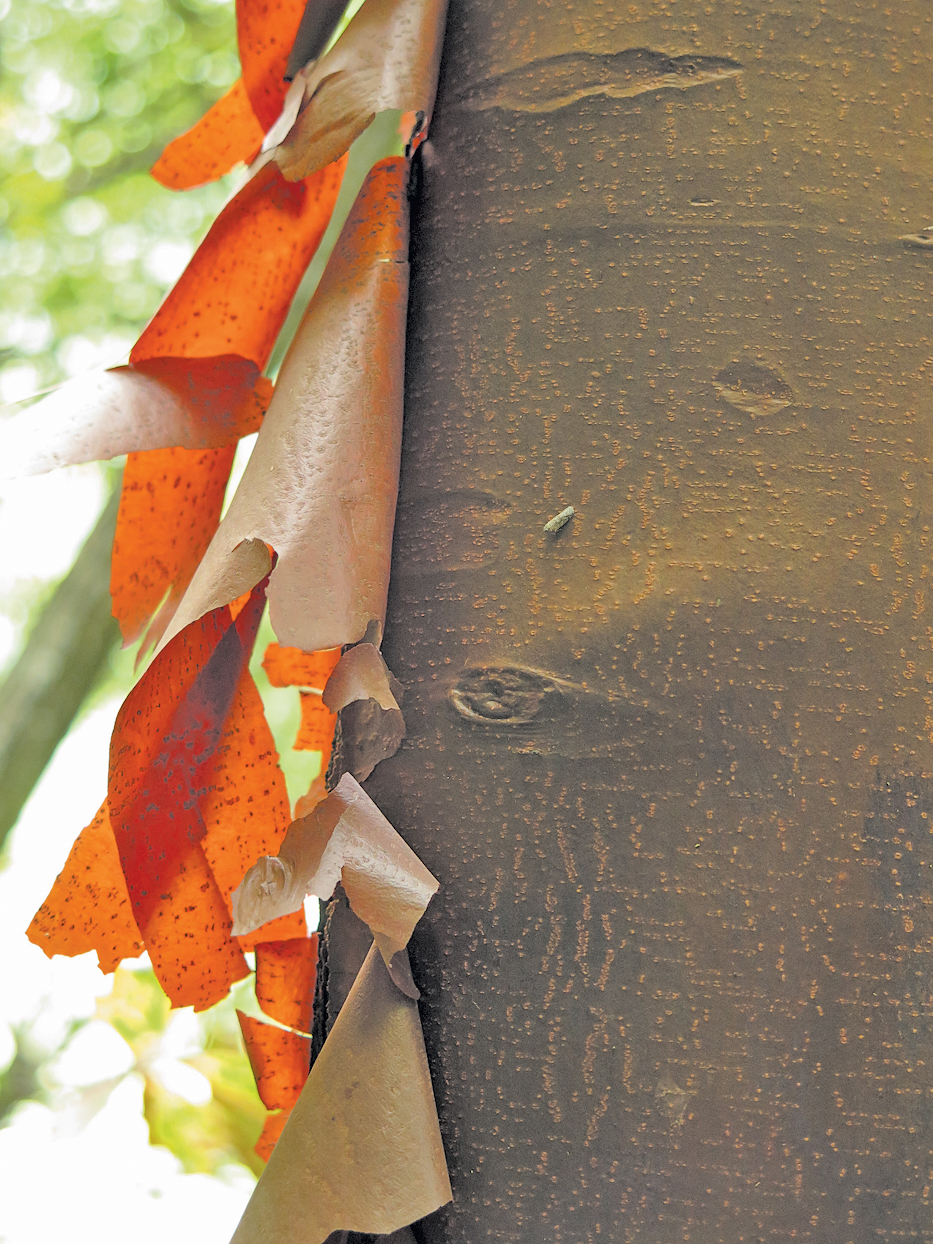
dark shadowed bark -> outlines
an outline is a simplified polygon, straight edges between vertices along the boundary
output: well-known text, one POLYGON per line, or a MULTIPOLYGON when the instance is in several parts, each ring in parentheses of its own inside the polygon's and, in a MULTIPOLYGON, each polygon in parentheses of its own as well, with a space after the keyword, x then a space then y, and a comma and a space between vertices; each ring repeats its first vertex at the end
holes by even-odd
POLYGON ((38 618, 23 651, 0 686, 0 847, 15 823, 34 786, 90 691, 94 688, 119 640, 119 631, 110 609, 109 571, 120 493, 118 483, 74 564, 38 618))
POLYGON ((931 497, 929 164, 932 32, 926 4, 558 4, 453 0, 439 102, 414 208, 405 448, 385 657, 406 688, 407 742, 369 781, 371 793, 443 885, 413 940, 413 959, 456 1200, 422 1227, 428 1244, 619 1242, 932 1239, 933 1069, 930 974, 933 799, 929 522, 931 497), (576 515, 553 535, 543 524, 571 504, 576 515))

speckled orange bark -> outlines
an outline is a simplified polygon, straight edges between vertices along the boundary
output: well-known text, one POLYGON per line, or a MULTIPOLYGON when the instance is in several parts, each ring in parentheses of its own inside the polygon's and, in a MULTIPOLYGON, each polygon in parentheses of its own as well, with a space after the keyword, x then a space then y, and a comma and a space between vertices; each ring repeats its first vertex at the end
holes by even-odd
POLYGON ((296 750, 318 751, 322 752, 322 771, 326 771, 330 759, 338 716, 325 707, 320 695, 313 692, 300 692, 301 720, 293 747, 296 750))
POLYGON ((231 170, 238 162, 250 163, 258 152, 264 135, 264 128, 255 115, 244 80, 240 78, 227 93, 212 106, 193 127, 169 143, 151 170, 152 176, 165 187, 175 190, 183 190, 215 180, 231 170))
POLYGON ((256 995, 261 1009, 274 1020, 305 1032, 310 1032, 317 971, 318 935, 310 937, 261 943, 256 946, 256 995))
MULTIPOLYGON (((266 721, 261 698, 248 669, 241 677, 216 755, 209 789, 201 808, 206 833, 201 845, 229 910, 231 892, 239 885, 248 869, 263 855, 277 851, 291 820, 288 797, 271 731, 266 721)), ((249 949, 262 940, 307 939, 303 911, 280 918, 239 941, 243 949, 249 949)))
POLYGON ((233 984, 249 974, 249 967, 237 941, 230 936, 231 923, 227 908, 199 844, 187 843, 178 857, 168 890, 160 895, 153 910, 146 920, 145 940, 155 974, 174 1008, 191 1005, 196 1011, 205 1010, 223 999, 233 984))
POLYGON ((310 1039, 259 1021, 238 1011, 237 1015, 260 1098, 268 1109, 289 1111, 296 1102, 308 1075, 310 1056, 310 1039))
POLYGON ((254 1151, 264 1160, 268 1161, 274 1147, 280 1136, 289 1115, 290 1111, 277 1111, 268 1113, 259 1139, 254 1147, 254 1151))
POLYGON ((337 647, 309 653, 297 648, 284 647, 271 642, 266 649, 262 664, 270 683, 277 687, 297 686, 317 689, 320 693, 340 659, 341 649, 337 647))
POLYGON ((267 130, 279 115, 288 85, 285 76, 289 56, 305 7, 305 0, 237 0, 236 8, 238 41, 244 84, 253 110, 263 130, 267 130))
POLYGON ((111 568, 112 612, 119 622, 125 645, 137 640, 152 620, 145 646, 158 640, 181 599, 217 527, 236 446, 200 451, 175 448, 128 454, 124 471, 111 568))
POLYGON ((112 823, 134 916, 151 956, 156 974, 174 1005, 209 1006, 223 997, 230 985, 248 971, 239 945, 231 938, 229 910, 200 846, 205 831, 200 809, 210 786, 214 759, 234 696, 249 656, 263 608, 264 586, 260 586, 234 622, 225 606, 188 627, 158 655, 122 705, 113 733, 108 796, 112 823))
POLYGON ((56 954, 73 956, 95 949, 101 971, 111 973, 122 959, 135 957, 142 953, 143 945, 135 922, 105 802, 91 823, 80 833, 52 889, 27 929, 27 937, 50 957, 56 954))
POLYGON ((234 353, 264 368, 302 276, 325 231, 340 185, 346 160, 340 160, 301 182, 287 184, 273 165, 262 169, 222 211, 188 266, 131 352, 131 363, 158 357, 202 358, 234 353))

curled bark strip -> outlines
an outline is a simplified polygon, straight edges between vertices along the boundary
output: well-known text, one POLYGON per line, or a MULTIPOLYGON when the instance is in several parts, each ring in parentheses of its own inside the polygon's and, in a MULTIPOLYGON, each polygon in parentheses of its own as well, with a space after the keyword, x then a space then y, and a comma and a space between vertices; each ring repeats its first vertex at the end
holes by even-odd
POLYGON ((259 1096, 267 1109, 290 1111, 297 1100, 308 1074, 310 1047, 310 1038, 264 1023, 237 1011, 237 1015, 259 1096))
POLYGON ((154 901, 146 916, 144 937, 155 975, 174 1007, 191 1006, 197 1011, 208 1009, 224 998, 233 984, 249 975, 249 967, 238 944, 231 936, 231 924, 227 908, 200 845, 186 841, 180 851, 173 853, 173 871, 169 890, 153 895, 154 901))
POLYGON ((268 1161, 273 1149, 281 1134, 290 1112, 286 1111, 270 1111, 267 1115, 261 1134, 254 1148, 254 1152, 265 1161, 268 1161))
POLYGON ((50 957, 56 954, 73 956, 95 949, 101 972, 113 972, 122 959, 135 957, 142 953, 143 945, 135 922, 105 801, 95 818, 79 835, 49 894, 27 929, 27 937, 50 957))
POLYGON ((256 994, 258 1003, 264 1013, 280 1023, 304 1033, 310 1032, 317 971, 318 935, 259 943, 256 948, 256 994))
POLYGON ((146 631, 143 650, 157 642, 172 617, 218 525, 235 450, 232 446, 202 451, 172 448, 129 454, 124 472, 112 557, 110 585, 114 616, 118 620, 125 644, 131 643, 146 631))
POLYGON ((275 158, 289 181, 306 176, 339 157, 379 113, 390 110, 413 113, 424 126, 433 108, 446 12, 446 0, 368 0, 330 51, 295 78, 296 82, 304 78, 302 109, 290 131, 276 150, 275 158))
POLYGON ((212 358, 163 358, 75 378, 0 424, 0 478, 42 473, 66 465, 109 459, 126 453, 177 447, 195 450, 224 447, 259 429, 272 393, 272 384, 260 375, 256 363, 231 354, 212 358))
POLYGON ((270 1240, 287 1240, 294 1244, 321 1244, 334 1231, 348 1230, 388 1236, 451 1200, 451 1193, 417 1005, 393 986, 381 957, 373 947, 311 1071, 233 1237, 232 1244, 258 1244, 270 1240))
POLYGON ((353 911, 368 924, 391 972, 393 957, 407 946, 410 935, 438 887, 438 883, 351 775, 345 774, 338 785, 308 816, 292 824, 276 857, 265 857, 250 869, 233 895, 234 928, 237 935, 247 934, 270 919, 297 910, 310 893, 325 901, 332 895, 338 882, 342 883, 353 911))
MULTIPOLYGON (((287 793, 272 735, 265 717, 262 701, 248 668, 242 675, 216 751, 209 789, 200 807, 205 830, 201 845, 229 910, 232 894, 246 870, 261 857, 279 849, 291 819, 287 793)), ((307 941, 303 911, 294 912, 239 940, 244 951, 262 942, 289 945, 293 939, 307 941)))
POLYGON ((254 113, 264 131, 270 127, 280 112, 287 88, 286 75, 289 54, 302 21, 305 8, 304 0, 237 0, 236 8, 238 45, 245 88, 254 113))
POLYGON ((241 77, 192 127, 168 144, 151 170, 152 177, 168 189, 185 190, 218 179, 241 162, 250 163, 262 144, 264 131, 251 105, 246 85, 241 77))
POLYGON ((335 667, 341 659, 341 651, 339 647, 313 652, 305 652, 300 649, 283 647, 276 643, 271 643, 267 647, 262 664, 271 685, 278 687, 298 686, 322 692, 335 667))
POLYGON ((273 165, 259 171, 223 209, 186 269, 134 347, 130 357, 134 366, 145 359, 170 357, 201 358, 232 354, 251 360, 259 368, 264 368, 303 274, 326 229, 340 187, 344 165, 341 160, 299 184, 285 183, 273 165))
POLYGON ((379 162, 370 173, 345 226, 321 282, 283 364, 269 410, 239 488, 172 623, 172 633, 243 592, 255 583, 239 552, 246 540, 268 543, 279 556, 269 587, 271 622, 281 643, 311 652, 361 640, 371 619, 384 617, 390 563, 401 441, 402 386, 408 279, 407 161, 394 157, 379 162))
POLYGON ((233 621, 228 610, 216 611, 158 656, 125 701, 116 720, 111 747, 109 798, 111 815, 137 922, 145 934, 145 921, 161 890, 171 883, 173 858, 186 841, 200 842, 205 831, 201 810, 216 752, 262 613, 262 592, 257 590, 255 601, 233 621))

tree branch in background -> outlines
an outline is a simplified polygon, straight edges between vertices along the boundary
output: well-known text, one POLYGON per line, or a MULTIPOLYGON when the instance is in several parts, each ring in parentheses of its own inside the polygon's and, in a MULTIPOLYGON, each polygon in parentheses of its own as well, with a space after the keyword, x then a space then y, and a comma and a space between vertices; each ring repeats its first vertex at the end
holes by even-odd
POLYGON ((101 515, 70 570, 39 617, 21 655, 0 687, 0 848, 59 742, 64 736, 89 692, 94 688, 119 637, 119 628, 111 615, 110 564, 120 493, 119 480, 101 515))

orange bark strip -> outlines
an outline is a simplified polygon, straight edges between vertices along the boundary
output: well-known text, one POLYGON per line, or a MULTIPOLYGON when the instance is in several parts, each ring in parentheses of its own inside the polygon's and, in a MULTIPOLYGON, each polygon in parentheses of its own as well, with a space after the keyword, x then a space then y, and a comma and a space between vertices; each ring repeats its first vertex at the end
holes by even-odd
POLYGON ((291 1112, 284 1111, 268 1112, 260 1137, 253 1149, 264 1161, 268 1161, 274 1147, 279 1138, 290 1113, 291 1112))
POLYGON ((307 938, 261 943, 256 946, 256 994, 259 1005, 266 1014, 279 1022, 305 1032, 310 1032, 317 971, 318 935, 307 938))
POLYGON ((164 186, 173 190, 183 190, 215 180, 229 171, 239 162, 250 163, 259 151, 265 131, 255 115, 244 80, 240 78, 227 93, 212 106, 193 127, 168 144, 151 171, 153 177, 164 186))
POLYGON ((236 690, 254 642, 265 599, 262 583, 234 622, 227 607, 219 608, 188 627, 163 649, 126 699, 117 718, 111 748, 108 798, 113 828, 135 920, 151 954, 154 970, 174 1005, 210 1006, 224 996, 230 985, 248 972, 240 947, 231 937, 230 913, 199 844, 205 829, 200 809, 209 787, 214 760, 236 690))
POLYGON ((308 1076, 310 1053, 310 1039, 264 1023, 237 1011, 247 1053, 261 1100, 269 1110, 290 1110, 296 1101, 308 1076))
MULTIPOLYGON (((239 885, 248 869, 263 855, 277 852, 291 820, 290 809, 284 778, 258 690, 248 670, 243 671, 217 751, 209 790, 200 809, 206 831, 201 845, 229 911, 232 891, 239 885)), ((303 912, 296 912, 280 918, 239 942, 245 950, 264 940, 308 938, 303 912)))
POLYGON ((177 283, 131 352, 131 363, 158 357, 204 358, 233 353, 264 368, 302 276, 327 227, 346 165, 343 158, 303 181, 287 184, 272 164, 263 169, 224 208, 177 283))
POLYGON ((319 694, 300 692, 301 710, 301 721, 293 746, 294 750, 317 751, 322 752, 322 769, 326 770, 330 758, 337 721, 337 715, 331 712, 323 703, 319 694))
POLYGON ((305 0, 237 0, 236 7, 238 43, 245 88, 255 114, 264 132, 270 128, 280 113, 288 84, 285 79, 289 55, 305 10, 305 0))
POLYGON ((188 842, 177 860, 168 890, 160 895, 154 909, 146 918, 145 940, 155 974, 174 1007, 191 1006, 197 1011, 205 1010, 223 999, 235 982, 249 975, 249 967, 237 942, 230 935, 231 924, 229 912, 199 845, 188 842))
POLYGON ((271 685, 278 687, 298 686, 323 690, 330 676, 340 659, 341 651, 339 647, 309 653, 297 648, 283 647, 273 642, 267 647, 262 664, 271 685))
POLYGON ((101 972, 113 972, 123 958, 134 958, 143 952, 143 945, 135 922, 105 801, 93 820, 80 834, 50 892, 26 931, 27 937, 50 957, 56 954, 74 956, 96 949, 101 972))
POLYGON ((145 937, 146 911, 153 908, 157 895, 171 884, 173 865, 188 842, 200 842, 205 830, 200 808, 206 796, 217 749, 255 637, 263 605, 263 589, 256 588, 250 605, 233 622, 228 607, 219 608, 185 629, 160 652, 124 702, 117 717, 111 742, 108 798, 112 823, 137 922, 145 937))
POLYGON ((236 446, 201 451, 176 448, 129 453, 124 472, 111 567, 112 612, 119 622, 125 645, 138 639, 152 619, 146 644, 157 641, 175 611, 219 523, 223 500, 236 446))

